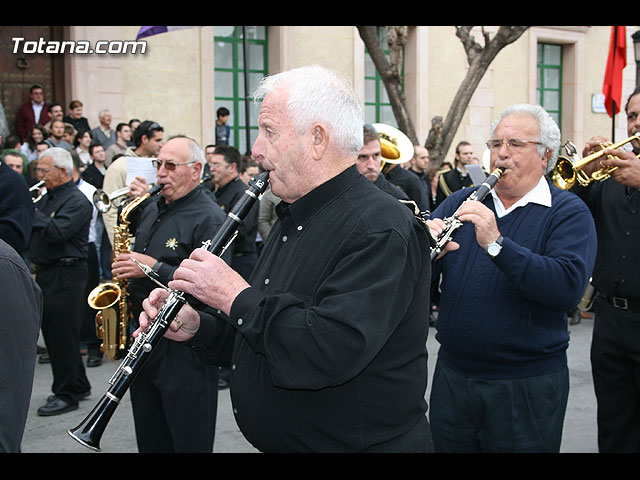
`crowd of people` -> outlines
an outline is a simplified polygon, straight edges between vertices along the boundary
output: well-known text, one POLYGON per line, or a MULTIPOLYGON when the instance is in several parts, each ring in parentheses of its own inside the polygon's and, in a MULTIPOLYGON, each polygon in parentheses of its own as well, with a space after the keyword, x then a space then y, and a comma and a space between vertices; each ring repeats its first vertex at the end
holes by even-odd
MULTIPOLYGON (((489 163, 483 174, 501 168, 501 178, 484 200, 466 201, 479 184, 468 172, 478 161, 469 142, 458 143, 452 163, 433 164, 425 147, 415 144, 402 164, 385 157, 380 126, 365 123, 359 99, 347 82, 328 70, 313 65, 265 77, 253 95, 260 104, 257 139, 247 156, 229 144, 228 110, 219 109, 215 143, 204 147, 184 134, 166 136, 163 126, 152 120, 124 122, 111 129, 112 113, 102 109, 97 128, 90 128, 79 101, 72 101, 65 116, 61 105, 45 105, 40 87, 31 90, 33 108, 20 109, 17 143, 4 138, 0 178, 0 261, 7 264, 1 280, 15 292, 13 311, 30 320, 4 340, 7 354, 20 359, 21 374, 32 380, 40 331, 47 351, 38 357, 52 367, 52 393, 37 415, 59 415, 76 409, 93 388, 84 368, 102 364, 106 340, 95 335, 95 313, 86 300, 99 285, 117 285, 125 301, 128 343, 148 327, 169 293, 156 282, 189 295, 199 303, 184 305, 130 389, 137 446, 140 452, 213 452, 218 390, 230 387, 236 423, 249 442, 262 452, 559 452, 569 389, 567 313, 577 306, 590 283, 596 290, 592 364, 598 407, 598 444, 601 452, 640 451, 640 383, 637 378, 640 299, 637 249, 633 246, 640 203, 640 159, 633 153, 607 149, 608 140, 594 137, 585 147, 584 155, 603 149, 611 155, 585 168, 588 174, 604 163, 618 167, 607 180, 563 190, 550 180, 560 149, 560 129, 541 106, 515 104, 502 111, 488 133, 489 163), (269 187, 241 221, 235 241, 219 256, 200 247, 213 237, 255 174, 269 171, 269 187), (454 215, 463 223, 434 261, 430 249, 454 215), (433 326, 439 348, 433 379, 428 378, 427 336, 433 326), (107 195, 108 208, 99 210, 93 196, 99 188, 107 195)), ((0 435, 0 450, 19 451, 32 386, 25 380, 0 403, 17 412, 0 435)), ((631 95, 626 108, 630 135, 640 129, 640 89, 631 95)))

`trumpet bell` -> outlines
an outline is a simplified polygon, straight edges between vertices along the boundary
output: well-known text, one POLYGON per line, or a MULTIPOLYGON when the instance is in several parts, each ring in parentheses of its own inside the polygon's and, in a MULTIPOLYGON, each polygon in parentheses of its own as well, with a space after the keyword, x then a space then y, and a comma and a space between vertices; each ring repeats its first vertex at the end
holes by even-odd
POLYGON ((573 162, 569 159, 565 157, 559 156, 553 171, 550 177, 555 186, 562 189, 567 190, 573 187, 577 180, 577 171, 574 169, 573 162))
POLYGON ((391 164, 401 164, 410 161, 414 154, 414 146, 410 139, 402 132, 398 129, 389 125, 374 122, 373 126, 379 135, 381 146, 381 154, 383 162, 391 164))
MULTIPOLYGON (((567 190, 573 187, 577 183, 583 186, 587 186, 594 181, 602 181, 608 179, 613 171, 618 167, 607 167, 603 166, 589 175, 583 169, 588 165, 595 161, 600 162, 603 158, 610 157, 610 155, 605 155, 604 150, 616 150, 630 142, 640 140, 640 134, 636 134, 624 140, 614 144, 608 145, 600 144, 601 150, 591 154, 581 159, 570 160, 569 158, 559 156, 553 170, 550 175, 551 181, 559 188, 567 190)), ((575 148, 571 143, 571 147, 575 148)))
POLYGON ((108 195, 101 189, 97 189, 94 193, 93 198, 93 202, 98 211, 102 213, 106 213, 110 208, 110 200, 108 195))

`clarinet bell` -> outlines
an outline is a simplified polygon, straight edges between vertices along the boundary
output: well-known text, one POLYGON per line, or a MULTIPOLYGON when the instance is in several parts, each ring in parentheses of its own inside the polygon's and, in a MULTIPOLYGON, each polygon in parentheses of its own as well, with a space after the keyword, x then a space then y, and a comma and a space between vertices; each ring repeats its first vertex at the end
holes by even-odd
POLYGON ((84 446, 89 448, 97 452, 101 452, 100 441, 102 436, 110 419, 119 402, 112 400, 105 395, 101 400, 81 423, 73 429, 69 429, 67 432, 72 438, 84 446))

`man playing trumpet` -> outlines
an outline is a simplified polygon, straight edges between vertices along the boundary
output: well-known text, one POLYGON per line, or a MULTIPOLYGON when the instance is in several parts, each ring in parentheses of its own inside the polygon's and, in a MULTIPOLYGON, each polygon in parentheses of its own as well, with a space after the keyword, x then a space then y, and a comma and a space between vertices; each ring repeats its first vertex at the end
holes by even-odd
MULTIPOLYGON (((595 315, 591 353, 592 371, 597 402, 598 443, 600 452, 640 452, 640 378, 638 374, 640 367, 640 252, 636 246, 640 228, 637 215, 640 208, 640 160, 637 155, 640 151, 640 141, 631 139, 632 152, 621 149, 608 149, 609 139, 594 136, 585 147, 582 155, 586 156, 601 150, 605 144, 603 159, 586 164, 583 170, 586 176, 603 167, 617 167, 606 180, 592 183, 585 187, 578 185, 571 190, 581 197, 592 211, 596 224, 598 247, 592 282, 597 294, 595 302, 595 315)), ((630 95, 626 107, 628 136, 640 134, 640 88, 630 95)))

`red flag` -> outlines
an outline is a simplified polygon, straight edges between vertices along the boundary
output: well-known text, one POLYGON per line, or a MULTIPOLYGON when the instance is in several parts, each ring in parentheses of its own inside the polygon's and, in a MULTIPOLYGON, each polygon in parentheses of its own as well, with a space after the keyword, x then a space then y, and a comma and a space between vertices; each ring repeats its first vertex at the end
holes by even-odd
POLYGON ((626 64, 626 26, 611 26, 611 32, 610 45, 604 80, 603 93, 605 96, 605 107, 607 112, 611 118, 620 111, 622 88, 622 72, 626 64), (612 106, 615 101, 615 112, 612 106))

